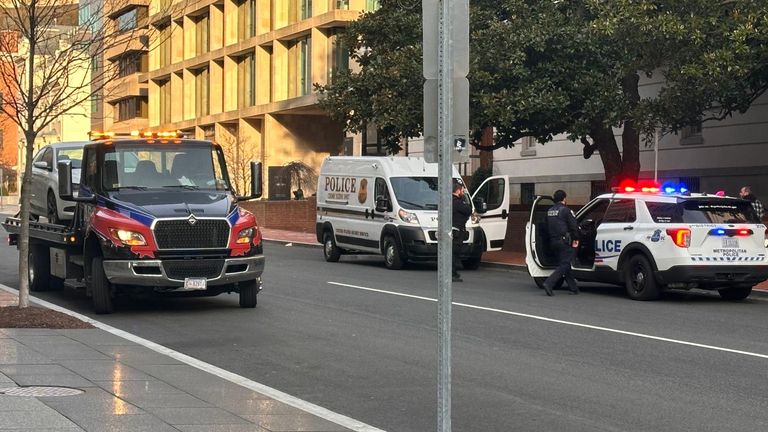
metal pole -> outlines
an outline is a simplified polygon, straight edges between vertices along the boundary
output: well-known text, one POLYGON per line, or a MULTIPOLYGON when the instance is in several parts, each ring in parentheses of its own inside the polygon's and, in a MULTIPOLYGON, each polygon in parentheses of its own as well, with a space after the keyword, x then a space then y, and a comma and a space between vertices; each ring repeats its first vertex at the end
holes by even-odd
POLYGON ((451 329, 452 279, 451 274, 452 248, 452 143, 453 119, 452 115, 453 99, 452 79, 453 75, 452 30, 452 14, 453 0, 440 0, 438 66, 438 189, 439 193, 438 244, 438 413, 438 432, 451 432, 451 329))
POLYGON ((654 166, 654 182, 658 182, 658 163, 659 141, 659 133, 658 128, 656 131, 655 129, 654 139, 655 137, 654 154, 655 159, 654 166))

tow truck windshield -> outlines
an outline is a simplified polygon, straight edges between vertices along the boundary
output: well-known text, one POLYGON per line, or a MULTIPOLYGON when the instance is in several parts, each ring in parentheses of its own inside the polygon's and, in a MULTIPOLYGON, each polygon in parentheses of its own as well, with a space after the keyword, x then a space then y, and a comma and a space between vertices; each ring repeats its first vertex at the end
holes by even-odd
POLYGON ((229 190, 229 184, 225 174, 223 156, 216 148, 208 146, 143 145, 117 142, 105 151, 102 181, 103 188, 108 191, 160 189, 229 190))

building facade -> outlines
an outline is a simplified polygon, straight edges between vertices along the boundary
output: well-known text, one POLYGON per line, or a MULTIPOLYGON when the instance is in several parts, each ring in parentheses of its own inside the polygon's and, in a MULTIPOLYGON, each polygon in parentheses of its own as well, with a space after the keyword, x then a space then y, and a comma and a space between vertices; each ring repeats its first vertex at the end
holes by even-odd
POLYGON ((86 22, 93 26, 103 26, 107 36, 103 46, 96 47, 96 53, 92 59, 91 69, 94 80, 94 93, 91 103, 91 129, 98 131, 130 132, 136 130, 144 130, 148 128, 148 84, 141 76, 148 72, 148 62, 150 46, 150 30, 148 22, 149 0, 123 0, 116 2, 105 0, 85 0, 80 2, 80 23, 86 22))
POLYGON ((342 126, 331 120, 317 106, 317 96, 312 85, 330 83, 336 70, 348 67, 348 50, 338 42, 337 37, 351 21, 357 19, 362 11, 377 8, 376 2, 369 0, 200 0, 191 2, 151 0, 148 20, 152 32, 147 79, 149 90, 149 126, 153 129, 177 129, 199 138, 213 139, 223 145, 228 155, 230 171, 242 171, 249 160, 261 161, 265 169, 265 191, 270 198, 289 198, 291 189, 290 179, 286 179, 281 167, 290 162, 300 161, 317 170, 325 156, 345 153, 345 138, 342 126))

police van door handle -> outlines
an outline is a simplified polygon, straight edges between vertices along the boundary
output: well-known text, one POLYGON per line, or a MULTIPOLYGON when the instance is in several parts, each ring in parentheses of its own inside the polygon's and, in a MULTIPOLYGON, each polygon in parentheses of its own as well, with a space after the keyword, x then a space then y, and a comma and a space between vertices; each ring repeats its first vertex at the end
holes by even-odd
POLYGON ((632 226, 626 226, 623 228, 625 231, 629 231, 634 229, 634 227, 632 226))
POLYGON ((507 219, 508 215, 508 211, 505 209, 503 209, 501 213, 501 218, 503 219, 507 219))

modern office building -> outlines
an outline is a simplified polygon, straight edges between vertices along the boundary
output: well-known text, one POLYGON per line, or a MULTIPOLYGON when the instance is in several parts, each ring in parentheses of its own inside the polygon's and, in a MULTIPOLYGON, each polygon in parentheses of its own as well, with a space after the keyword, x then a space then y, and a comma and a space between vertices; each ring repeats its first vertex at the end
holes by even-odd
POLYGON ((181 0, 151 0, 148 20, 152 30, 148 80, 149 91, 149 126, 153 129, 177 129, 199 138, 213 139, 230 149, 230 170, 240 170, 239 165, 250 160, 263 162, 269 198, 289 198, 291 181, 283 177, 282 166, 293 161, 302 161, 317 170, 325 156, 351 152, 341 125, 331 120, 317 106, 317 97, 312 84, 330 82, 338 69, 348 67, 348 50, 338 42, 337 37, 351 21, 357 19, 362 11, 377 8, 377 2, 362 0, 202 0, 188 2, 181 0))

